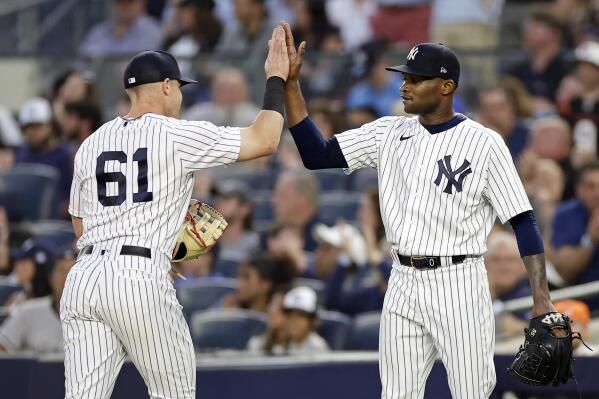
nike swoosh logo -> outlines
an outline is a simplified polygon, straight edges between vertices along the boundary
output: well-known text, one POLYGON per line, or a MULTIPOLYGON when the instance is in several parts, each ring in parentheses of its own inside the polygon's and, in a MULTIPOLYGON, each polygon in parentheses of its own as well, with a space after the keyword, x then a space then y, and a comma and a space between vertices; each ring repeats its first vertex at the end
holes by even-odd
POLYGON ((406 136, 408 137, 402 136, 400 137, 400 141, 403 141, 408 139, 412 137, 413 137, 413 135, 411 136, 406 136))

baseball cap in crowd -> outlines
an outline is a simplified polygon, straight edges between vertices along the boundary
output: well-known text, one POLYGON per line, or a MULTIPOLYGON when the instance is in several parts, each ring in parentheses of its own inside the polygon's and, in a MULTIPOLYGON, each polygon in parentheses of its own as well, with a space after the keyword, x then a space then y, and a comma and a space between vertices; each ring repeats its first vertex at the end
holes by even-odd
POLYGON ((210 191, 213 196, 234 197, 238 199, 243 203, 248 202, 249 198, 248 197, 249 189, 246 184, 240 181, 236 180, 225 180, 220 182, 216 183, 212 186, 210 191))
POLYGON ((575 55, 576 61, 581 62, 586 62, 599 67, 599 43, 591 41, 581 43, 575 50, 575 55))
POLYGON ((304 286, 299 286, 289 291, 285 296, 283 300, 283 310, 288 311, 298 311, 310 315, 316 315, 318 308, 318 300, 316 292, 311 288, 304 286))
POLYGON ((145 84, 160 82, 168 78, 178 80, 182 86, 189 83, 197 83, 197 81, 188 78, 182 77, 178 64, 174 57, 168 52, 157 50, 149 50, 141 53, 132 58, 126 68, 124 74, 124 85, 126 89, 145 84))
POLYGON ((52 244, 46 241, 39 239, 30 238, 23 243, 20 248, 11 249, 10 254, 11 259, 14 260, 30 259, 37 265, 49 265, 53 264, 56 255, 52 247, 52 244))
POLYGON ((406 58, 406 64, 385 68, 389 71, 407 73, 420 76, 429 77, 441 77, 439 78, 454 80, 456 84, 459 82, 460 70, 460 63, 455 53, 448 47, 440 43, 423 43, 417 45, 412 48, 406 58))
POLYGON ((21 126, 25 126, 31 124, 46 123, 50 123, 52 119, 52 112, 50 104, 46 99, 39 97, 34 97, 25 102, 22 106, 19 113, 19 122, 21 126))
POLYGON ((556 310, 582 325, 588 325, 590 321, 590 311, 588 306, 582 301, 569 299, 556 302, 555 303, 556 310))
POLYGON ((335 225, 330 227, 323 224, 318 224, 314 227, 313 234, 315 239, 319 242, 323 242, 338 248, 343 248, 343 254, 347 256, 350 260, 358 266, 365 266, 368 262, 367 247, 364 239, 358 230, 353 226, 349 224, 335 225))

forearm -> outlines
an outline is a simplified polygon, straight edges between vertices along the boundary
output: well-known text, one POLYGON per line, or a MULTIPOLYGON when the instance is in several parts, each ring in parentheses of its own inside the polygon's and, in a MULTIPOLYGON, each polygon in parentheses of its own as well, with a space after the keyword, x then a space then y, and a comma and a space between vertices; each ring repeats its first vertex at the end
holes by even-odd
POLYGON ((300 122, 296 124, 289 129, 305 167, 311 170, 333 168, 347 168, 348 166, 339 144, 335 137, 326 141, 318 128, 308 116, 300 122))
POLYGON ((288 126, 291 127, 305 119, 308 115, 307 107, 300 88, 299 82, 296 80, 291 80, 286 82, 284 94, 285 108, 288 126))
POLYGON ((550 296, 546 278, 545 261, 544 253, 521 257, 524 263, 527 271, 534 303, 540 303, 550 301, 550 296))
POLYGON ((568 282, 574 281, 584 270, 588 265, 591 260, 592 255, 592 251, 584 247, 570 246, 565 246, 553 251, 553 254, 549 257, 561 277, 568 282))
POLYGON ((253 130, 253 138, 264 145, 267 153, 275 152, 278 146, 280 139, 284 123, 284 118, 280 113, 270 110, 261 110, 258 114, 254 122, 250 128, 253 130))

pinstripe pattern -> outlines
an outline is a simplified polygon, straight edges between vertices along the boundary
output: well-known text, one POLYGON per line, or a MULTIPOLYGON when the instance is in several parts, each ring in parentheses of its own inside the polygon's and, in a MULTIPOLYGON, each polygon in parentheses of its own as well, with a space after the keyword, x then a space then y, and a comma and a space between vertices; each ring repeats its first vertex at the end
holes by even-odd
POLYGON ((426 380, 435 360, 439 356, 447 369, 450 388, 454 398, 488 398, 495 384, 495 373, 493 364, 494 344, 494 323, 487 277, 481 255, 486 251, 486 239, 497 216, 503 222, 531 208, 507 147, 498 134, 473 121, 466 119, 442 132, 432 134, 420 124, 417 117, 387 117, 336 136, 348 165, 347 174, 363 167, 378 168, 380 205, 387 237, 392 246, 393 269, 385 299, 381 321, 379 349, 383 399, 423 398, 426 380), (451 258, 443 258, 441 267, 430 270, 420 270, 400 265, 397 254, 417 256, 473 255, 460 265, 451 264, 451 258))
POLYGON ((240 130, 236 128, 221 128, 206 122, 182 121, 154 114, 146 114, 135 120, 117 118, 105 124, 82 144, 75 157, 75 167, 69 211, 72 215, 83 219, 84 233, 77 243, 79 248, 94 244, 93 254, 82 255, 69 273, 61 301, 61 319, 65 343, 65 378, 66 398, 109 398, 125 357, 129 356, 144 379, 152 398, 195 398, 195 356, 190 334, 169 275, 171 252, 191 196, 194 170, 230 164, 236 161, 240 150, 240 130), (150 248, 153 259, 119 255, 123 244, 150 248))

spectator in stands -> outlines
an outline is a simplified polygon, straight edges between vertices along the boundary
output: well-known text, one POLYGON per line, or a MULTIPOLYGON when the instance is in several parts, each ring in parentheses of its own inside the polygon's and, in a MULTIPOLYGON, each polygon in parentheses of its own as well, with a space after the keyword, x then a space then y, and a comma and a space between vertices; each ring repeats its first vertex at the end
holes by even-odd
POLYGON ((208 102, 201 102, 190 107, 184 114, 184 119, 191 120, 205 120, 220 126, 247 126, 251 124, 260 110, 261 109, 251 102, 248 97, 248 93, 247 80, 240 70, 233 68, 223 68, 216 73, 212 81, 212 99, 208 102))
MULTIPOLYGON (((586 165, 580 170, 576 189, 577 197, 560 205, 556 211, 551 237, 551 246, 547 252, 549 258, 554 265, 561 278, 569 285, 581 284, 599 280, 599 162, 595 161, 586 165)), ((599 309, 599 299, 590 297, 586 302, 592 310, 599 309)))
POLYGON ((336 131, 337 132, 342 131, 343 117, 341 111, 340 106, 337 102, 328 100, 323 98, 319 98, 308 101, 307 107, 313 121, 319 128, 325 138, 328 139, 332 138, 336 131))
POLYGON ((276 223, 270 227, 266 234, 266 248, 269 254, 276 258, 286 258, 292 263, 296 276, 309 278, 314 277, 313 270, 308 269, 309 260, 309 256, 304 250, 304 239, 302 230, 299 226, 289 222, 276 223))
POLYGON ((510 69, 509 73, 522 81, 529 91, 535 98, 535 109, 541 110, 553 107, 552 103, 555 99, 555 95, 561 81, 569 72, 572 68, 570 61, 562 51, 562 26, 558 19, 551 13, 540 11, 531 14, 525 21, 523 25, 522 36, 523 44, 527 53, 527 58, 510 69))
POLYGON ((547 236, 550 231, 556 210, 562 200, 565 183, 565 176, 561 168, 555 161, 548 159, 537 159, 533 166, 533 170, 529 178, 523 182, 531 203, 535 212, 536 220, 541 232, 547 236))
POLYGON ((58 193, 61 201, 58 212, 61 217, 65 218, 73 172, 73 152, 65 145, 60 143, 59 138, 53 126, 51 106, 46 99, 36 97, 29 100, 20 108, 19 119, 26 144, 16 152, 15 164, 41 164, 55 168, 59 175, 59 182, 58 193))
POLYGON ((377 38, 384 38, 390 42, 405 44, 412 46, 416 44, 429 41, 429 28, 431 17, 431 0, 377 0, 378 6, 378 10, 370 19, 373 36, 377 38), (412 27, 414 28, 403 29, 399 27, 412 27))
MULTIPOLYGON (((570 299, 555 302, 556 311, 557 311, 569 317, 571 322, 571 327, 573 332, 579 332, 584 340, 588 342, 592 340, 591 331, 589 327, 591 320, 589 307, 584 302, 577 300, 570 299)), ((587 343, 583 344, 580 340, 574 340, 572 343, 575 356, 599 356, 597 349, 590 348, 587 343)))
MULTIPOLYGON (((531 290, 529 284, 525 267, 520 256, 515 236, 511 233, 499 230, 490 234, 487 240, 487 251, 484 257, 485 264, 487 271, 489 283, 489 287, 494 301, 502 302, 513 299, 526 296, 531 295, 531 290)), ((497 321, 499 325, 498 333, 512 335, 520 334, 526 325, 525 319, 523 314, 519 313, 515 315, 511 314, 505 314, 497 321)))
POLYGON ((385 70, 385 67, 390 64, 385 55, 385 44, 380 41, 376 41, 365 44, 361 48, 360 53, 355 56, 356 61, 352 72, 363 79, 353 86, 348 95, 346 103, 346 108, 360 108, 367 107, 375 109, 379 116, 385 116, 392 115, 393 105, 401 99, 401 94, 398 88, 403 83, 400 74, 392 74, 385 70))
POLYGON ((588 39, 586 37, 596 18, 596 14, 599 8, 599 5, 592 1, 584 0, 553 0, 551 10, 560 20, 565 29, 565 41, 568 47, 572 47, 588 39))
POLYGON ((295 23, 293 26, 293 33, 295 40, 299 43, 305 41, 310 44, 310 47, 318 51, 322 49, 323 42, 328 35, 333 31, 338 32, 337 28, 333 27, 327 18, 325 7, 325 2, 321 0, 295 0, 294 5, 295 23))
MULTIPOLYGON (((17 147, 23 144, 23 138, 21 134, 20 130, 10 110, 2 105, 0 105, 0 149, 4 149, 6 147, 17 147)), ((6 170, 2 166, 1 159, 0 160, 0 170, 6 170)))
POLYGON ((370 18, 374 15, 377 10, 377 4, 375 0, 327 0, 325 4, 327 19, 340 30, 340 34, 346 51, 352 51, 372 39, 372 29, 370 25, 370 18))
POLYGON ((262 312, 266 312, 269 303, 276 292, 281 292, 287 288, 294 276, 292 265, 285 259, 277 259, 265 254, 257 254, 253 256, 246 262, 241 264, 237 276, 238 288, 236 292, 224 297, 221 303, 223 308, 239 308, 262 312))
POLYGON ((363 125, 374 121, 380 117, 374 108, 366 106, 367 107, 358 107, 347 109, 345 113, 345 124, 348 129, 358 128, 363 125))
POLYGON ((9 247, 10 239, 10 225, 7 213, 4 207, 0 207, 0 276, 4 276, 10 272, 10 251, 9 247))
POLYGON ((281 138, 280 142, 279 147, 276 154, 276 162, 277 166, 281 168, 281 170, 291 170, 303 167, 303 163, 293 139, 289 133, 284 133, 281 138))
POLYGON ((517 101, 506 87, 501 85, 497 85, 480 93, 479 98, 478 118, 480 122, 498 132, 504 138, 512 156, 516 160, 527 145, 529 132, 530 128, 528 122, 524 119, 524 115, 519 114, 517 107, 517 101))
POLYGON ((145 14, 146 0, 112 0, 112 8, 113 14, 110 19, 93 27, 84 40, 79 51, 82 55, 90 57, 97 57, 109 55, 127 55, 150 49, 158 49, 163 41, 161 28, 157 21, 145 14))
POLYGON ((62 135, 74 146, 75 150, 78 149, 82 142, 101 126, 103 122, 102 117, 102 112, 100 108, 96 103, 86 100, 82 100, 65 104, 65 116, 63 126, 62 135))
POLYGON ((485 54, 466 57, 462 58, 462 68, 466 72, 465 76, 472 80, 471 84, 491 83, 495 81, 497 73, 494 51, 498 43, 498 27, 504 0, 432 0, 431 38, 433 42, 443 43, 451 48, 486 52, 485 54))
POLYGON ((261 334, 253 337, 248 341, 247 350, 253 354, 270 355, 283 355, 287 352, 285 349, 289 340, 285 328, 285 317, 282 306, 283 305, 284 293, 275 293, 267 309, 268 318, 266 330, 261 334))
POLYGON ((227 221, 228 225, 223 234, 219 240, 220 252, 218 259, 241 263, 247 260, 251 253, 255 251, 259 245, 259 237, 257 233, 252 230, 252 204, 248 196, 250 189, 241 182, 230 180, 226 180, 215 185, 213 192, 215 201, 214 206, 224 217, 227 221))
POLYGON ((573 135, 576 149, 585 150, 595 156, 599 153, 599 148, 597 145, 597 137, 599 133, 599 43, 595 42, 585 42, 578 46, 575 53, 577 63, 574 75, 575 79, 579 82, 582 91, 576 96, 561 110, 562 116, 568 120, 573 126, 573 135))
POLYGON ((251 338, 248 344, 248 351, 256 353, 263 353, 275 355, 291 355, 310 354, 328 352, 329 348, 325 340, 316 333, 319 324, 318 313, 318 302, 316 293, 310 287, 296 287, 287 293, 282 300, 276 300, 269 310, 269 325, 265 333, 251 338))
POLYGON ((314 175, 304 170, 284 171, 279 177, 276 183, 273 198, 273 205, 276 222, 288 222, 299 225, 303 232, 304 242, 304 250, 311 251, 315 249, 317 244, 312 234, 313 227, 318 223, 318 213, 319 183, 314 175))
POLYGON ((223 31, 223 25, 214 14, 214 10, 215 4, 214 0, 178 0, 176 6, 175 14, 177 19, 180 23, 180 30, 171 34, 165 41, 165 46, 171 54, 177 57, 190 58, 195 56, 199 53, 211 53, 215 48, 220 38, 223 31))
POLYGON ((13 269, 11 274, 4 278, 5 283, 21 286, 24 290, 17 293, 7 300, 4 306, 11 306, 27 299, 35 298, 45 296, 50 293, 50 287, 48 281, 48 275, 53 265, 55 256, 54 249, 49 243, 39 239, 32 238, 25 241, 20 248, 9 252, 13 263, 13 269))
POLYGON ((60 301, 68 273, 75 262, 75 254, 71 251, 67 251, 58 257, 52 268, 50 274, 45 277, 50 281, 45 282, 52 288, 45 296, 26 301, 13 308, 9 317, 2 325, 0 329, 0 351, 6 351, 11 353, 28 352, 33 352, 37 354, 48 353, 59 353, 63 351, 62 330, 59 317, 59 311, 60 301))
POLYGON ((53 83, 51 91, 51 100, 53 117, 60 131, 63 132, 69 127, 65 125, 66 121, 66 104, 83 101, 95 104, 100 107, 99 93, 92 74, 75 69, 68 69, 60 74, 53 83))
POLYGON ((576 176, 576 172, 573 166, 570 156, 572 148, 572 143, 570 131, 570 127, 563 119, 556 117, 544 117, 537 120, 532 124, 528 143, 520 158, 518 163, 519 169, 523 182, 529 184, 535 177, 536 164, 539 159, 547 159, 552 160, 559 164, 564 174, 566 180, 562 199, 570 199, 574 194, 574 187, 576 176))

